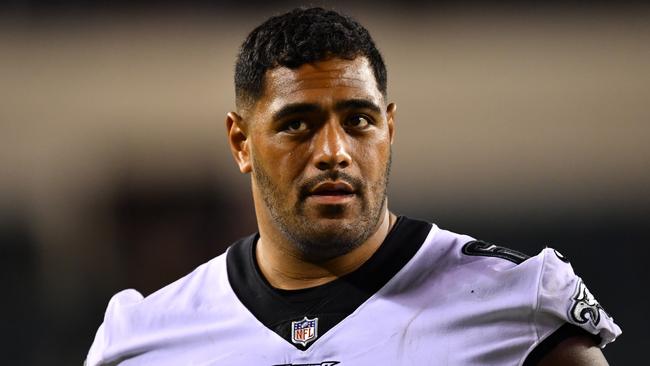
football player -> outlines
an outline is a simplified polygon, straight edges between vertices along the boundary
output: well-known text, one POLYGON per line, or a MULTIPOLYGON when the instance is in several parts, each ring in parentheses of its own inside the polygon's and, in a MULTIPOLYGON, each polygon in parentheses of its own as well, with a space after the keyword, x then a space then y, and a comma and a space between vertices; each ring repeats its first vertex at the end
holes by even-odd
POLYGON ((386 192, 396 125, 396 105, 387 101, 387 72, 382 58, 367 30, 351 18, 320 8, 300 8, 267 20, 248 35, 238 55, 235 72, 236 111, 226 114, 227 136, 233 156, 241 172, 250 175, 258 232, 233 243, 226 253, 198 267, 192 273, 145 298, 132 289, 113 296, 86 360, 89 365, 370 365, 607 365, 600 348, 614 340, 621 332, 562 255, 549 248, 534 257, 442 229, 430 223, 397 215, 389 210, 386 192))

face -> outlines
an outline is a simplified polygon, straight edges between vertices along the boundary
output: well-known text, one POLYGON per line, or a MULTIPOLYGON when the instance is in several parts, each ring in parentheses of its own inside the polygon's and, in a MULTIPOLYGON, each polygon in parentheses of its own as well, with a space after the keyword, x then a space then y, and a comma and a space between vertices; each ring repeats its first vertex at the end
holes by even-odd
POLYGON ((266 74, 264 94, 239 122, 244 137, 234 153, 243 172, 252 171, 252 187, 259 224, 271 224, 309 260, 323 261, 345 254, 358 246, 376 231, 386 209, 386 190, 390 166, 394 105, 387 105, 377 87, 373 72, 366 58, 360 57, 353 60, 332 59, 302 66, 296 69, 281 67, 270 70, 266 74))

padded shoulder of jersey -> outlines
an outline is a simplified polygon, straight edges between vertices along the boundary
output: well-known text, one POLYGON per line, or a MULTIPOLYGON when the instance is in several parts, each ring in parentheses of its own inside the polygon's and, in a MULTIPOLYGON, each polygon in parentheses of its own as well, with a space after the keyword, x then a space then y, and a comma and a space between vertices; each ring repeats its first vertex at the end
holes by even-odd
POLYGON ((198 267, 191 273, 146 297, 133 289, 124 290, 114 295, 109 302, 102 325, 99 328, 86 360, 87 366, 117 364, 121 360, 146 352, 151 349, 181 340, 190 334, 200 334, 200 327, 209 327, 212 323, 205 321, 210 319, 217 322, 228 317, 228 307, 219 307, 220 299, 228 293, 219 289, 229 289, 225 268, 225 255, 221 255, 198 267), (199 291, 209 281, 215 291, 199 291))
POLYGON ((439 229, 424 247, 428 257, 434 258, 429 267, 435 268, 436 276, 454 277, 449 286, 454 286, 456 291, 464 291, 494 302, 494 309, 507 308, 514 312, 521 312, 522 319, 529 317, 536 341, 531 347, 532 349, 564 324, 571 323, 600 338, 600 348, 613 341, 622 331, 589 291, 580 277, 576 275, 569 261, 556 250, 547 247, 537 255, 530 257, 511 249, 479 241, 471 237, 439 229))

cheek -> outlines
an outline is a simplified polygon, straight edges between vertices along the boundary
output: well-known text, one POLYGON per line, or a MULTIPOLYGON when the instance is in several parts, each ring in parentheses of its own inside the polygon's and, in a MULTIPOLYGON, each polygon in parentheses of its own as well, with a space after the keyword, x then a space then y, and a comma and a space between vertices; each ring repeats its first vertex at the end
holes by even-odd
POLYGON ((362 144, 357 151, 358 151, 358 163, 364 179, 369 182, 383 181, 390 154, 390 144, 382 140, 380 141, 375 141, 369 144, 362 144))
POLYGON ((292 189, 292 183, 296 182, 300 177, 305 165, 307 153, 308 148, 302 145, 290 145, 285 143, 272 141, 259 149, 258 154, 263 154, 258 156, 259 160, 263 160, 265 169, 281 187, 279 189, 292 189))

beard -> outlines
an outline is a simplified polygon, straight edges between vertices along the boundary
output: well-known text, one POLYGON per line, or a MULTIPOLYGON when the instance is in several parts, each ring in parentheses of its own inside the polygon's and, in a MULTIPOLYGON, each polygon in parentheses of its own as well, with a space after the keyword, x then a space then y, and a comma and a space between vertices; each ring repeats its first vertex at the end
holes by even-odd
POLYGON ((298 182, 298 192, 296 202, 291 205, 291 197, 282 194, 261 163, 253 156, 253 175, 270 215, 276 226, 295 247, 301 255, 302 259, 314 263, 321 263, 348 253, 357 248, 371 236, 378 229, 386 199, 386 194, 392 159, 392 151, 382 175, 377 181, 369 185, 361 179, 339 171, 326 171, 314 177, 298 182), (328 205, 317 211, 319 217, 310 217, 307 213, 306 201, 312 188, 324 181, 335 181, 343 180, 352 186, 357 197, 355 204, 358 204, 359 212, 351 218, 341 218, 346 214, 346 210, 353 210, 353 208, 345 205, 328 205))

